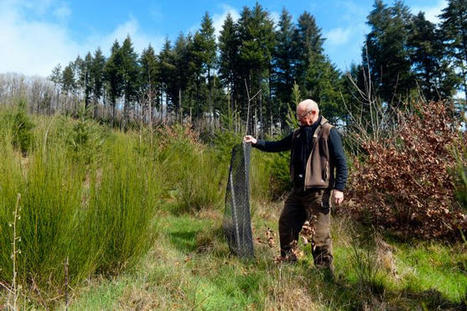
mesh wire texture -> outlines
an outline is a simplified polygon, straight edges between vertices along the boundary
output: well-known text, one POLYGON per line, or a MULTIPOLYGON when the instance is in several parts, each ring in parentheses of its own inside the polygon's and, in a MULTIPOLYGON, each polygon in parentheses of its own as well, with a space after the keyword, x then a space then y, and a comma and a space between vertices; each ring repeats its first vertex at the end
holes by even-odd
POLYGON ((249 193, 249 176, 250 158, 251 144, 247 143, 243 143, 237 145, 233 148, 225 200, 225 208, 223 224, 224 231, 231 251, 238 256, 246 258, 254 256, 253 243, 250 214, 249 193))

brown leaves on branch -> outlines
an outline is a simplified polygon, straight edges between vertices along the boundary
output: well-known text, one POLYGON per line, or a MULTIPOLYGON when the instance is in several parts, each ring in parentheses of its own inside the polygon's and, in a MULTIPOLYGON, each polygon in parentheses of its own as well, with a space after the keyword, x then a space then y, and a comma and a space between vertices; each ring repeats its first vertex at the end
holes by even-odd
MULTIPOLYGON (((460 148, 467 143, 467 134, 459 131, 458 124, 453 117, 453 112, 442 102, 415 105, 415 111, 400 113, 401 124, 389 137, 376 140, 367 140, 361 145, 367 156, 362 159, 354 158, 354 168, 349 175, 349 189, 351 201, 355 204, 348 204, 346 209, 352 215, 376 225, 390 230, 405 238, 415 237, 422 238, 460 237, 460 230, 467 231, 467 220, 455 198, 455 189, 453 173, 456 163, 450 148, 460 148)), ((464 157, 462 165, 467 166, 467 161, 464 157)))

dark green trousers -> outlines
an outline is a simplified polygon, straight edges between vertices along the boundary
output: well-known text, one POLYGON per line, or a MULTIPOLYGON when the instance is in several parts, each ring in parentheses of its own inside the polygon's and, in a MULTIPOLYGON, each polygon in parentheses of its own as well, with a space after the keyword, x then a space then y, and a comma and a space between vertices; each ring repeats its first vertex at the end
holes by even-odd
POLYGON ((295 240, 298 241, 299 234, 305 221, 307 221, 314 226, 314 233, 312 239, 312 253, 315 264, 318 268, 331 267, 333 258, 332 253, 332 242, 330 234, 330 199, 331 189, 311 189, 306 191, 302 191, 292 190, 285 202, 285 205, 280 216, 279 223, 279 230, 281 251, 281 255, 284 257, 291 252, 291 246, 295 240))

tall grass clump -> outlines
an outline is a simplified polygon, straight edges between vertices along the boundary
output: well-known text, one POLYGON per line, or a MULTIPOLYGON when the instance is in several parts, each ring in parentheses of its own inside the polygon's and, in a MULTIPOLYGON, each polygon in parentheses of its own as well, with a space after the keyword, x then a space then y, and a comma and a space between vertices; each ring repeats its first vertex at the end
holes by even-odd
POLYGON ((228 164, 223 157, 218 157, 218 151, 200 142, 198 133, 192 130, 187 126, 175 125, 171 127, 163 127, 158 130, 156 140, 158 143, 156 161, 160 163, 162 173, 164 177, 164 189, 166 189, 166 199, 174 212, 184 212, 197 211, 203 208, 218 208, 222 205, 225 192, 226 178, 228 171, 228 164))
POLYGON ((152 159, 140 157, 136 151, 137 139, 133 135, 113 134, 108 145, 100 154, 101 161, 95 161, 94 157, 79 162, 70 152, 81 152, 69 147, 59 134, 64 131, 60 123, 46 120, 46 124, 39 124, 36 137, 42 137, 34 151, 25 158, 13 149, 11 130, 0 127, 1 136, 0 141, 0 190, 0 282, 10 285, 14 271, 11 258, 13 234, 10 224, 14 221, 13 214, 18 193, 21 194, 21 218, 17 223, 18 248, 22 252, 16 257, 17 273, 16 281, 33 295, 40 296, 40 304, 48 304, 68 286, 72 287, 86 278, 98 273, 109 275, 117 273, 134 264, 149 247, 153 241, 155 234, 154 220, 157 209, 156 203, 160 193, 160 178, 158 166, 152 159), (68 282, 65 286, 64 261, 68 261, 68 282))

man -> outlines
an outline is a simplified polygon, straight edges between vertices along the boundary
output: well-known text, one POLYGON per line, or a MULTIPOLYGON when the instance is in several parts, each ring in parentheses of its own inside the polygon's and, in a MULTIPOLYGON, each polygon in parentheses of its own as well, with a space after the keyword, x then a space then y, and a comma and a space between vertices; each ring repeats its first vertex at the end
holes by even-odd
POLYGON ((249 135, 244 137, 244 141, 263 151, 276 152, 291 150, 290 168, 291 178, 293 182, 293 188, 286 201, 279 220, 279 228, 281 255, 283 259, 297 260, 292 251, 293 246, 305 221, 313 222, 315 231, 312 240, 312 253, 316 267, 321 268, 333 269, 332 243, 330 235, 330 204, 332 192, 332 202, 338 205, 344 200, 343 192, 347 177, 347 166, 340 136, 336 129, 320 114, 317 103, 310 99, 299 102, 297 109, 297 117, 300 123, 300 128, 281 140, 272 142, 268 141, 258 140, 249 135))

